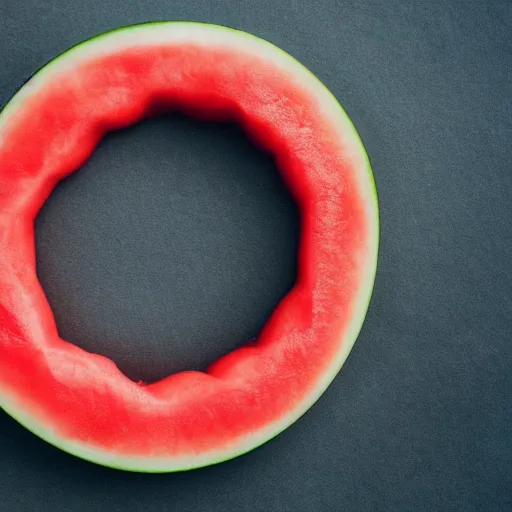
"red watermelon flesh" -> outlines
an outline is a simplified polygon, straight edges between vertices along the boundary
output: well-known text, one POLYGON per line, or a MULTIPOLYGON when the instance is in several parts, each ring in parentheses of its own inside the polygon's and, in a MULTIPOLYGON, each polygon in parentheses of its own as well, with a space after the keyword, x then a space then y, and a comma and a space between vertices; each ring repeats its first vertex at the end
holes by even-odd
POLYGON ((185 23, 159 23, 126 28, 96 38, 70 50, 41 70, 21 89, 0 115, 0 406, 41 437, 71 453, 99 463, 130 470, 165 471, 188 469, 224 460, 254 448, 286 428, 314 403, 342 366, 359 332, 369 300, 375 274, 378 239, 377 201, 371 170, 362 144, 344 111, 317 79, 292 58, 269 43, 241 32, 209 25, 185 23), (106 132, 128 126, 161 109, 177 109, 207 119, 236 119, 257 142, 272 153, 301 210, 302 229, 297 283, 273 314, 256 341, 214 362, 206 372, 182 372, 145 387, 131 381, 108 358, 87 352, 61 339, 35 271, 34 218, 57 182, 81 166, 106 132))

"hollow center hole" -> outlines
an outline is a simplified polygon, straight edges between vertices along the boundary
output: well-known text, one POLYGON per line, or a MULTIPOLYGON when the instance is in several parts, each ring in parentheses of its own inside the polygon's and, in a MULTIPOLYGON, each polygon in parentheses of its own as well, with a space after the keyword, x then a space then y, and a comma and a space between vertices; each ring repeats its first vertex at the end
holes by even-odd
POLYGON ((233 124, 199 122, 177 113, 142 122, 131 128, 107 135, 88 162, 78 171, 58 185, 36 219, 37 272, 53 311, 61 337, 87 350, 110 357, 125 375, 136 381, 153 382, 177 371, 205 368, 214 360, 256 336, 277 304, 291 288, 295 280, 299 232, 298 211, 271 158, 253 147, 239 128, 233 124))

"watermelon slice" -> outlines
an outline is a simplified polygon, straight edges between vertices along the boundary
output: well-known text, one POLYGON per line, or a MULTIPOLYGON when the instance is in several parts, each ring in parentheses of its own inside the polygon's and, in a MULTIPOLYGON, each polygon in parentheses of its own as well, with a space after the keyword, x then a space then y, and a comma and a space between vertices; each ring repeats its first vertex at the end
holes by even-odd
POLYGON ((378 211, 375 185, 366 152, 349 118, 329 91, 306 69, 286 53, 265 41, 240 31, 205 24, 164 22, 129 27, 110 32, 74 47, 43 68, 20 89, 0 115, 0 406, 28 429, 63 450, 93 462, 125 470, 153 472, 184 470, 212 464, 240 455, 264 443, 294 422, 317 400, 341 368, 360 330, 370 299, 376 268, 378 244, 378 211), (276 308, 257 340, 215 361, 206 372, 184 371, 147 386, 130 381, 108 358, 85 351, 61 339, 35 271, 34 218, 57 182, 81 166, 106 132, 130 125, 163 109, 176 109, 207 119, 236 119, 257 143, 272 153, 300 207, 302 227, 298 277, 294 288, 276 308))

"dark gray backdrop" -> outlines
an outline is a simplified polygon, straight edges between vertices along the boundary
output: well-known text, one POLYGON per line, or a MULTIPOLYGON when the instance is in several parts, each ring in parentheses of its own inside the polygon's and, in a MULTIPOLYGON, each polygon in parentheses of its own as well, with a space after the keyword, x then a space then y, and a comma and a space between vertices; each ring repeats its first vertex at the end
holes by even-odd
MULTIPOLYGON (((218 466, 183 474, 141 475, 116 472, 75 459, 43 443, 0 413, 0 511, 238 511, 264 512, 465 511, 512 511, 512 274, 512 152, 512 3, 508 1, 364 1, 110 0, 79 1, 0 0, 0 105, 4 105, 23 81, 50 59, 81 40, 117 26, 150 20, 179 19, 215 22, 251 31, 283 47, 316 73, 340 99, 352 117, 370 153, 380 194, 382 223, 380 264, 374 296, 363 331, 342 373, 319 402, 306 416, 276 439, 251 454, 218 466)), ((200 124, 174 114, 107 137, 85 168, 58 187, 37 221, 38 270, 64 337, 85 348, 111 356, 132 379, 154 380, 176 369, 198 368, 256 334, 272 308, 293 283, 298 232, 297 213, 270 158, 255 151, 234 126, 200 124)))

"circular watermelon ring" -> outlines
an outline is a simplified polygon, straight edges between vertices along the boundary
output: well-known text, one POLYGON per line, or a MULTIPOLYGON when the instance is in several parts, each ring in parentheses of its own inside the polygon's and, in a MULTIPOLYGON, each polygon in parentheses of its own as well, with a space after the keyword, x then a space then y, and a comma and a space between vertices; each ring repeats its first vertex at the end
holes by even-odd
POLYGON ((335 98, 309 71, 282 50, 254 36, 223 27, 197 23, 165 22, 126 27, 97 37, 70 49, 38 72, 19 90, 0 115, 0 407, 35 434, 69 453, 100 464, 126 470, 154 472, 186 470, 230 459, 262 444, 296 421, 321 395, 343 365, 361 328, 372 292, 378 253, 378 212, 377 195, 368 157, 352 123, 335 98), (176 109, 207 119, 236 119, 257 143, 273 153, 284 178, 299 204, 302 228, 297 282, 292 290, 278 306, 255 343, 248 344, 214 362, 206 372, 182 372, 146 386, 131 382, 108 358, 85 351, 61 339, 35 269, 34 218, 57 182, 81 166, 106 132, 130 125, 162 109, 176 109))

